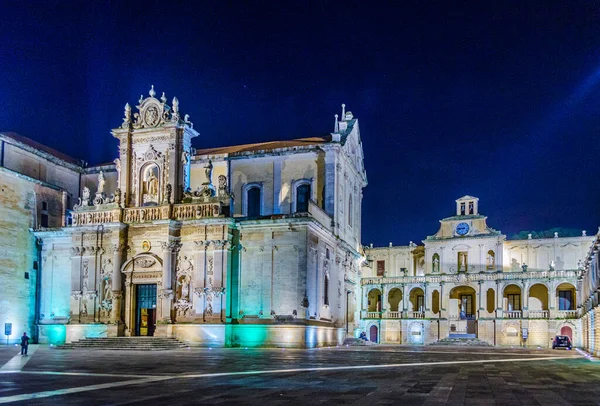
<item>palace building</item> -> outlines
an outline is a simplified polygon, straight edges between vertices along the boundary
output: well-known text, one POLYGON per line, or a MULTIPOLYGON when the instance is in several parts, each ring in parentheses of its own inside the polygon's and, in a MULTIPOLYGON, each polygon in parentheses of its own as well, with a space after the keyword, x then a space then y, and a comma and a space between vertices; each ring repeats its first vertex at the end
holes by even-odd
POLYGON ((0 133, 0 314, 12 343, 26 330, 40 343, 62 344, 86 337, 152 336, 174 337, 191 345, 311 347, 342 344, 345 338, 365 332, 372 342, 417 345, 458 338, 479 340, 492 345, 548 347, 556 334, 570 335, 576 344, 597 353, 599 267, 597 253, 599 236, 535 238, 512 240, 489 226, 476 197, 465 196, 457 200, 455 215, 440 220, 440 229, 417 246, 363 247, 360 242, 362 190, 367 184, 358 120, 343 105, 340 119, 336 114, 333 132, 317 137, 206 149, 188 116, 180 113, 178 98, 157 97, 153 87, 147 97, 141 97, 134 111, 127 103, 122 122, 111 134, 119 141, 118 157, 111 163, 92 166, 14 133, 0 133))
MULTIPOLYGON (((189 344, 227 346, 281 346, 310 347, 340 343, 357 325, 354 289, 359 283, 362 188, 367 184, 358 120, 344 110, 332 133, 319 137, 197 150, 191 144, 203 144, 188 116, 180 113, 177 97, 169 105, 164 94, 158 99, 153 87, 148 96, 140 99, 135 112, 127 103, 122 124, 111 133, 119 142, 119 155, 113 163, 89 168, 57 152, 32 148, 32 141, 5 136, 7 155, 12 157, 16 150, 29 152, 46 175, 23 177, 30 165, 24 162, 22 168, 6 166, 1 176, 16 184, 7 186, 16 190, 41 189, 38 193, 25 192, 20 202, 31 210, 22 211, 18 227, 26 243, 19 248, 27 252, 7 269, 36 269, 36 281, 22 282, 21 270, 13 275, 14 283, 28 286, 19 309, 6 309, 6 317, 18 324, 15 339, 23 328, 35 332, 40 342, 61 344, 85 337, 144 336, 174 337, 189 344), (19 315, 24 307, 30 310, 27 319, 19 315), (26 236, 29 228, 35 229, 30 237, 26 236)), ((7 239, 3 247, 13 246, 7 239)))
POLYGON ((364 267, 361 282, 361 329, 367 332, 371 341, 402 344, 426 344, 449 338, 477 338, 491 345, 519 346, 523 345, 548 347, 556 334, 570 335, 577 346, 582 343, 580 320, 581 296, 581 276, 585 259, 594 238, 586 236, 585 230, 579 237, 560 237, 556 232, 553 238, 535 239, 509 240, 500 232, 488 226, 487 217, 479 213, 479 202, 476 197, 464 196, 456 201, 456 215, 440 220, 439 232, 426 238, 421 245, 378 247, 366 248, 369 266, 364 267))

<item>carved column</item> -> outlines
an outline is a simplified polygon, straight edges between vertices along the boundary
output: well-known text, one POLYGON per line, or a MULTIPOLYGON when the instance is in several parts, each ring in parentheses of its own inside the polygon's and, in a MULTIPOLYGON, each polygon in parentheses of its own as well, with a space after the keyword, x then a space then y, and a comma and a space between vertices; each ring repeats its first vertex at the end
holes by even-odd
POLYGON ((225 292, 228 264, 228 246, 229 242, 226 240, 215 241, 214 258, 214 285, 213 292, 215 295, 215 305, 219 303, 219 310, 221 322, 225 322, 226 299, 225 292))
POLYGON ((166 243, 162 242, 161 245, 163 252, 162 286, 158 294, 161 303, 160 308, 161 313, 159 320, 161 324, 168 324, 172 323, 171 313, 173 302, 173 297, 174 297, 172 288, 173 270, 175 267, 175 257, 177 253, 181 248, 181 244, 177 242, 166 243))
POLYGON ((113 254, 113 262, 112 285, 112 307, 110 319, 110 322, 114 324, 122 321, 121 309, 123 293, 122 290, 122 276, 121 271, 123 246, 119 244, 115 244, 111 247, 113 254))
POLYGON ((496 283, 496 317, 500 319, 503 315, 503 298, 502 287, 499 280, 497 280, 496 283))
POLYGON ((479 315, 479 311, 484 310, 483 306, 482 305, 482 298, 483 294, 482 293, 482 289, 483 281, 479 280, 478 283, 478 317, 479 315))

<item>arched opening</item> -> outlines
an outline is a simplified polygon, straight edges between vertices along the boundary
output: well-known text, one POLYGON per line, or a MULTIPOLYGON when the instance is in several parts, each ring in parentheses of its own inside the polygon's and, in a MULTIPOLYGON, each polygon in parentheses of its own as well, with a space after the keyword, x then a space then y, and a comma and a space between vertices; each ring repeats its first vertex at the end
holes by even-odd
POLYGON ((450 317, 457 317, 461 319, 465 319, 474 318, 476 313, 476 293, 473 287, 467 286, 457 286, 450 291, 449 301, 450 301, 449 305, 450 317))
POLYGON ((486 309, 488 313, 494 313, 496 308, 495 299, 495 293, 494 289, 491 288, 487 290, 486 297, 486 309))
POLYGON ((420 288, 413 288, 410 292, 409 297, 410 311, 416 311, 423 312, 425 309, 424 295, 424 291, 420 288))
POLYGON ((572 343, 573 341, 573 337, 572 330, 570 326, 563 326, 560 331, 560 335, 564 335, 569 337, 572 343))
POLYGON ((504 306, 504 311, 509 312, 508 317, 514 316, 515 317, 520 317, 520 312, 522 308, 522 301, 521 288, 516 285, 512 284, 505 287, 503 294, 504 306), (511 312, 519 312, 519 314, 515 313, 511 314, 511 312))
POLYGON ((378 330, 377 326, 373 325, 372 325, 369 330, 369 338, 371 342, 377 343, 378 341, 378 330))
POLYGON ((562 310, 564 311, 571 310, 575 310, 576 300, 576 292, 575 288, 572 284, 568 283, 561 283, 556 289, 556 294, 558 301, 558 310, 562 310))
POLYGON ((296 189, 296 212, 303 213, 308 211, 310 195, 310 185, 305 183, 300 185, 296 189))
POLYGON ((438 290, 434 290, 432 293, 432 302, 431 307, 432 311, 434 314, 438 314, 440 310, 440 295, 438 290))
POLYGON ((368 311, 371 312, 380 312, 381 310, 381 297, 382 295, 380 290, 378 289, 372 289, 368 294, 368 311))
POLYGON ((261 190, 257 185, 248 189, 246 199, 247 197, 247 216, 252 217, 257 217, 261 215, 261 209, 260 211, 261 201, 261 190))
POLYGON ((400 308, 400 304, 402 300, 402 290, 397 288, 392 288, 394 289, 391 289, 388 295, 389 310, 393 312, 396 312, 401 310, 400 308))
POLYGON ((537 312, 548 311, 548 289, 545 285, 537 283, 531 286, 529 290, 528 305, 528 309, 530 313, 530 317, 543 317, 543 313, 537 314, 537 312))

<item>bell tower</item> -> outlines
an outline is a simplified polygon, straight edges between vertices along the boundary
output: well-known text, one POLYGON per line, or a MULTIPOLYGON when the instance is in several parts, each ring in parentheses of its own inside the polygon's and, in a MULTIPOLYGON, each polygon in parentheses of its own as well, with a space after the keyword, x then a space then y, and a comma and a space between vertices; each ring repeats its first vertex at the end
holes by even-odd
POLYGON ((123 207, 157 206, 180 202, 183 196, 183 191, 189 187, 190 179, 190 158, 192 154, 191 139, 199 135, 194 129, 187 113, 182 119, 179 110, 179 101, 175 96, 170 107, 164 92, 159 100, 155 97, 156 93, 152 85, 147 98, 141 96, 136 107, 138 111, 132 115, 130 104, 125 105, 123 123, 119 128, 112 130, 112 135, 120 141, 119 156, 115 161, 118 174, 118 189, 114 195, 120 194, 123 207))

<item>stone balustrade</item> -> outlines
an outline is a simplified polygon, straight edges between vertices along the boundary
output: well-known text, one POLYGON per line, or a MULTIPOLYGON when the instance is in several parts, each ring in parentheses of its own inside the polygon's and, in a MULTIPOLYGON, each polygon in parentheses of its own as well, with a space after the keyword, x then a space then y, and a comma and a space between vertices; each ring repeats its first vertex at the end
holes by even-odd
POLYGON ((509 319, 521 319, 522 317, 522 311, 504 311, 503 313, 503 317, 509 319))
POLYGON ((108 209, 103 210, 101 205, 95 209, 93 205, 87 210, 74 211, 72 214, 72 226, 83 226, 122 222, 127 223, 146 223, 161 220, 191 220, 204 218, 219 217, 224 214, 224 210, 221 204, 217 203, 195 203, 155 206, 134 207, 128 208, 113 207, 108 209))
POLYGON ((578 317, 578 311, 576 310, 559 310, 555 312, 556 318, 563 319, 577 319, 578 317))
POLYGON ((383 318, 390 319, 401 319, 402 317, 402 312, 400 311, 388 311, 384 313, 383 318))
POLYGON ((527 280, 557 278, 577 278, 579 271, 575 270, 560 270, 558 271, 504 272, 461 274, 445 274, 437 275, 415 276, 377 277, 369 277, 361 279, 361 285, 403 284, 444 283, 455 283, 459 284, 482 281, 498 281, 527 280))
POLYGON ((548 319, 549 317, 549 311, 547 310, 529 310, 528 313, 530 319, 548 319))

